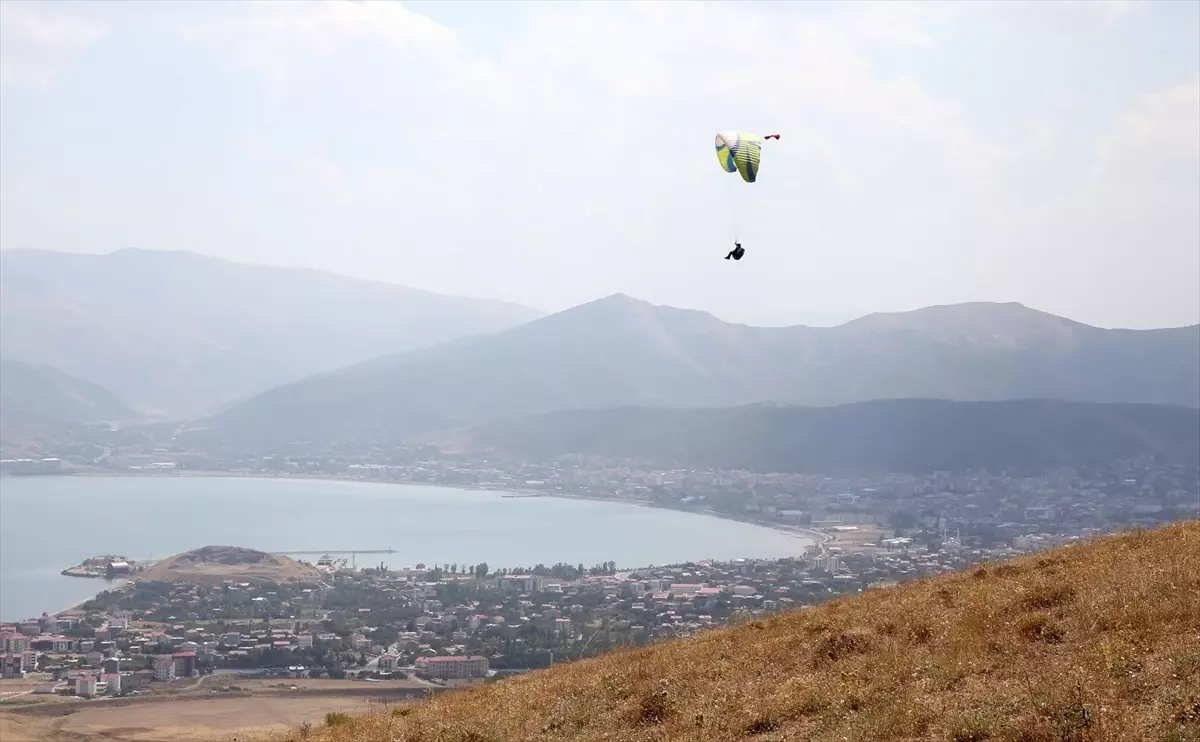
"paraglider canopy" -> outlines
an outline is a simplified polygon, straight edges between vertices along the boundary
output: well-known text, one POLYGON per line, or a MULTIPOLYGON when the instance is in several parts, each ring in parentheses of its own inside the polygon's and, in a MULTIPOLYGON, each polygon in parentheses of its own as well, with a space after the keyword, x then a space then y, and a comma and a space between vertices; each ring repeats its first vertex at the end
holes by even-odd
POLYGON ((779 139, 779 134, 771 134, 764 137, 742 132, 721 132, 716 135, 715 142, 716 154, 721 167, 728 173, 738 172, 746 183, 752 183, 756 181, 761 159, 761 151, 764 139, 779 139))

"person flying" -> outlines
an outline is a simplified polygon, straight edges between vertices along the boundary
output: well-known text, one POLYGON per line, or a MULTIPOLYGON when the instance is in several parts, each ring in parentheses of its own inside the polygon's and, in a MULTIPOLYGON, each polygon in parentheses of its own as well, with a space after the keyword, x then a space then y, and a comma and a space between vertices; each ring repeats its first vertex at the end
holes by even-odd
MULTIPOLYGON (((717 133, 714 143, 716 155, 720 166, 726 173, 736 174, 747 184, 757 183, 764 142, 771 139, 779 140, 780 134, 769 134, 765 136, 735 131, 724 131, 717 133)), ((735 246, 724 258, 739 260, 744 256, 744 249, 737 240, 739 216, 737 209, 733 208, 732 191, 731 189, 731 216, 735 246)))

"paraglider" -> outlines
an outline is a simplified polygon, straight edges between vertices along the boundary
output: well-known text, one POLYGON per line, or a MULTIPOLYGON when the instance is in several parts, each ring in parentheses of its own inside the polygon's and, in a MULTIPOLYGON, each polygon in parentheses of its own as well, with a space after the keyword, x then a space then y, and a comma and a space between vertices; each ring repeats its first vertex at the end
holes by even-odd
MULTIPOLYGON (((755 183, 760 166, 762 146, 766 139, 779 139, 780 134, 770 134, 763 137, 743 132, 721 132, 716 135, 715 144, 717 158, 722 168, 728 173, 738 173, 746 183, 755 183)), ((734 229, 734 249, 727 254, 726 259, 740 260, 745 251, 737 237, 737 226, 735 218, 734 229)))

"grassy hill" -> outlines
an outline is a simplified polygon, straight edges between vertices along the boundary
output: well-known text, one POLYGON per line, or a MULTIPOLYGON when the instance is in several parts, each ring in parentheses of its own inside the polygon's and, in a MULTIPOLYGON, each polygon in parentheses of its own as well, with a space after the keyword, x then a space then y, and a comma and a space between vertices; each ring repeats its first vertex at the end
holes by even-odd
POLYGON ((776 472, 833 473, 903 472, 920 473, 946 469, 1043 470, 1061 466, 1078 466, 1149 455, 1177 463, 1200 464, 1200 409, 1159 405, 1082 403, 1041 400, 990 402, 959 402, 915 399, 874 401, 824 408, 766 405, 690 410, 643 408, 564 411, 500 422, 426 438, 448 450, 507 456, 527 461, 549 461, 568 453, 639 461, 665 467, 712 467, 776 472))
POLYGON ((1183 742, 1200 739, 1200 522, 1189 521, 912 583, 647 648, 618 652, 487 686, 441 696, 414 708, 398 708, 278 739, 323 742, 735 742, 912 742, 920 739, 959 742, 1183 742))
POLYGON ((203 415, 278 385, 386 354, 431 345, 467 335, 506 329, 539 316, 537 311, 506 303, 434 294, 396 285, 353 279, 324 272, 242 264, 182 251, 121 250, 105 255, 16 250, 0 253, 0 338, 5 354, 31 363, 46 364, 100 384, 144 412, 187 417, 203 415))
POLYGON ((137 575, 137 579, 149 581, 173 581, 200 584, 219 584, 227 580, 258 582, 316 581, 320 579, 319 571, 310 565, 305 565, 285 556, 271 554, 241 547, 223 546, 208 546, 168 557, 137 575))
POLYGON ((206 421, 221 437, 269 447, 290 440, 354 440, 386 443, 411 434, 557 410, 634 406, 661 407, 722 407, 769 401, 824 406, 874 399, 929 398, 964 400, 1055 398, 1079 401, 1164 403, 1200 407, 1200 326, 1150 331, 1110 330, 1092 327, 1014 304, 965 304, 890 315, 873 315, 833 328, 764 328, 726 323, 704 312, 657 306, 617 294, 500 333, 464 339, 428 349, 389 356, 271 390, 206 421))

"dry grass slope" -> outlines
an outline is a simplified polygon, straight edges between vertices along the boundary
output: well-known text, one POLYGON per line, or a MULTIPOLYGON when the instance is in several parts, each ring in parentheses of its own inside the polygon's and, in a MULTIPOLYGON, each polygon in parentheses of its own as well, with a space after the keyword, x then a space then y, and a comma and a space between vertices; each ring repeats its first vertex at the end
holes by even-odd
POLYGON ((229 579, 258 582, 317 581, 321 575, 314 566, 302 564, 286 556, 276 555, 240 547, 226 546, 206 546, 201 548, 169 557, 138 575, 138 579, 150 581, 160 580, 204 584, 216 584, 229 579))
MULTIPOLYGON (((448 694, 412 708, 360 717, 344 724, 314 730, 304 738, 321 742, 514 742, 573 740, 684 742, 879 741, 944 740, 952 742, 1180 742, 1200 740, 1200 521, 1190 521, 913 583, 663 645, 617 653, 490 686, 448 694)), ((278 739, 299 740, 299 732, 278 739)))

